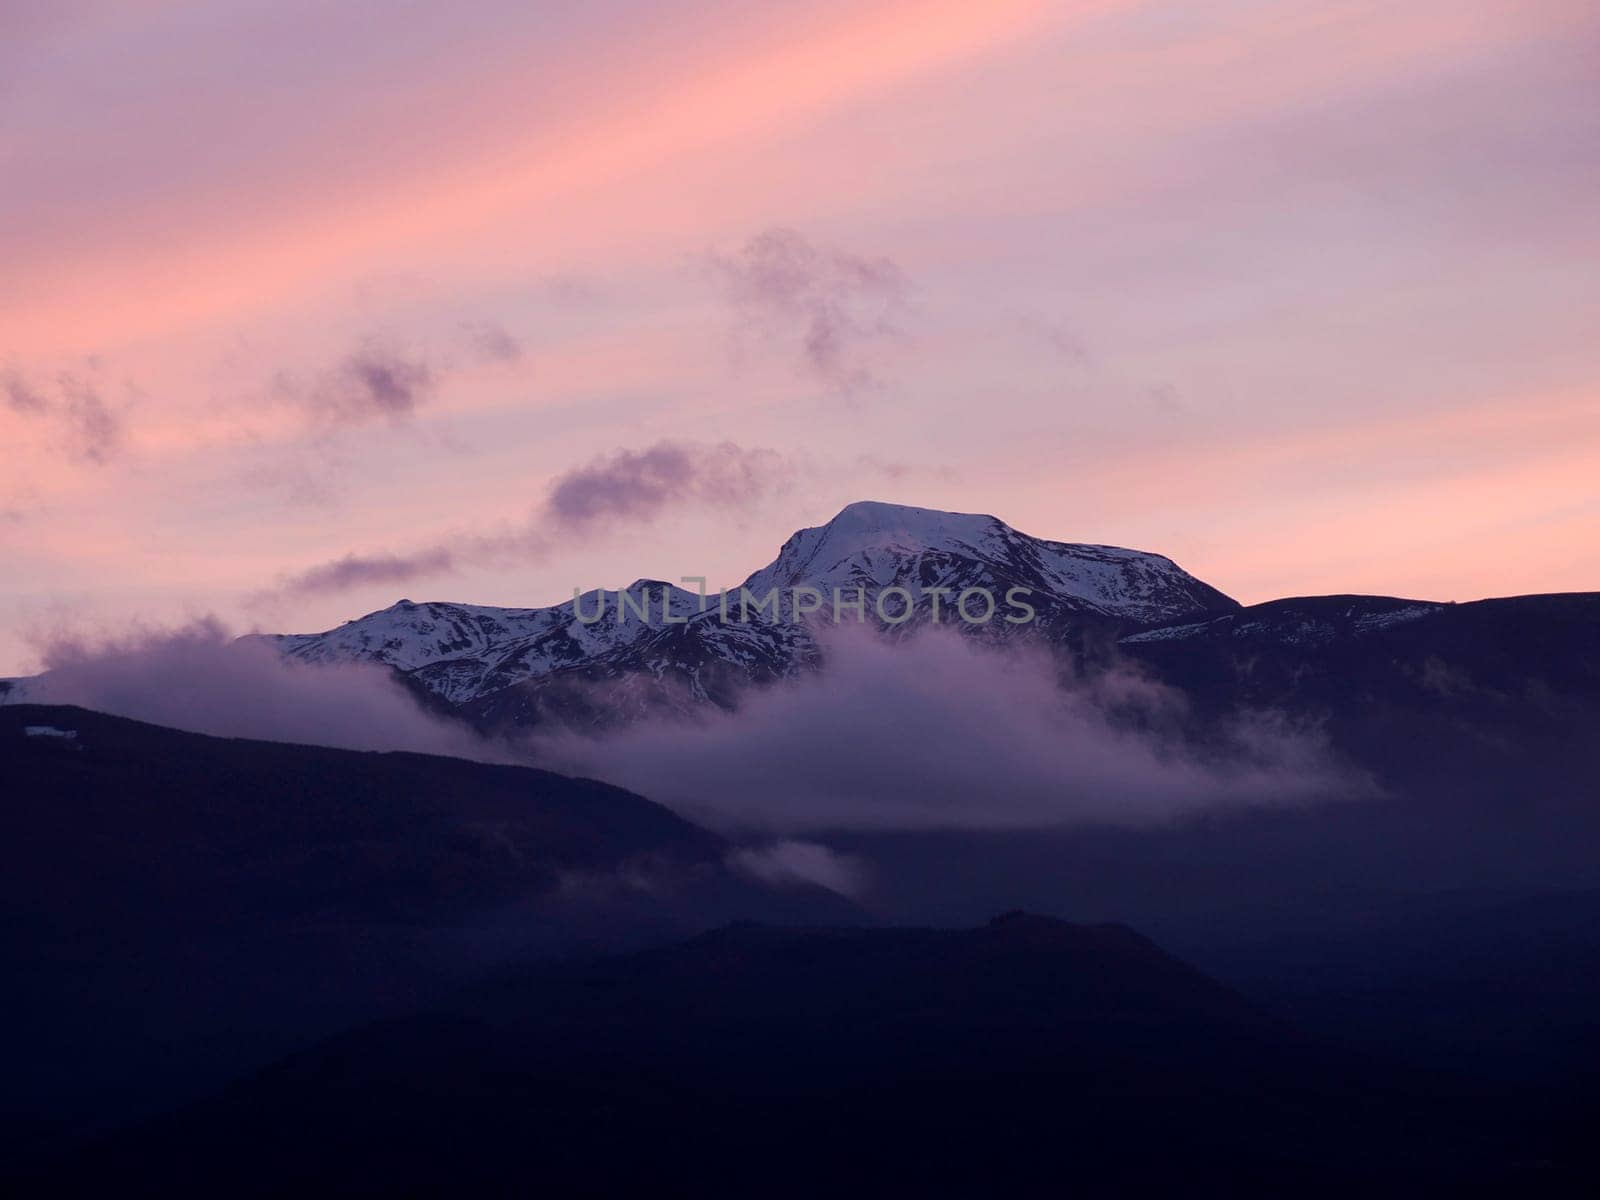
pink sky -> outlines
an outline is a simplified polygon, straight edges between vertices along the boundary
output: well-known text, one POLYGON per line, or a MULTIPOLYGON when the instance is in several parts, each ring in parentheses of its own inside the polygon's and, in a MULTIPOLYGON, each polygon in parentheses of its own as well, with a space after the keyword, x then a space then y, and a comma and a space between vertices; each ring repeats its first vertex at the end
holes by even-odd
POLYGON ((610 0, 579 6, 362 0, 19 0, 0 15, 0 675, 35 668, 39 638, 217 614, 235 628, 320 629, 405 596, 505 604, 552 604, 582 587, 696 573, 732 583, 771 558, 786 535, 861 497, 996 514, 1030 534, 1159 550, 1240 600, 1343 590, 1455 599, 1600 586, 1600 17, 1580 0, 1218 0, 1212 3, 610 0), (682 485, 584 521, 554 521, 551 487, 594 463, 608 480, 663 442, 687 449, 682 485), (457 551, 406 578, 310 591, 284 584, 344 557, 414 563, 441 545, 457 551), (724 487, 729 464, 754 464, 740 488, 724 487))

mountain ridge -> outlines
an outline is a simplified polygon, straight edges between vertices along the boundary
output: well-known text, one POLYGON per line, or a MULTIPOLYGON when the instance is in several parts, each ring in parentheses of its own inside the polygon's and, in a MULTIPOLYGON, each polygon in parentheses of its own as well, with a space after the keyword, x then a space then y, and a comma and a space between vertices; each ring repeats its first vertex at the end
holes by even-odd
MULTIPOLYGON (((1484 732, 1483 722, 1504 720, 1547 742, 1550 727, 1566 733, 1600 702, 1600 673, 1586 667, 1600 656, 1600 593, 1568 593, 1459 602, 1363 595, 1288 597, 1245 606, 1158 554, 1096 544, 1056 542, 1023 534, 995 517, 860 500, 828 522, 793 532, 771 561, 734 588, 705 594, 645 576, 622 590, 599 589, 538 609, 405 600, 321 633, 249 635, 241 641, 270 646, 290 662, 370 664, 386 668, 427 708, 492 734, 551 723, 583 729, 612 727, 655 714, 736 709, 747 691, 809 674, 848 649, 823 636, 833 624, 860 624, 895 639, 937 622, 981 641, 1029 640, 1060 660, 1063 680, 1121 668, 1176 688, 1192 711, 1209 715, 1272 710, 1320 727, 1332 716, 1393 752, 1391 732, 1423 720, 1442 735, 1453 720, 1484 732)), ((0 684, 2 702, 50 701, 48 677, 0 684)))
POLYGON ((1000 637, 1013 625, 1035 625, 1052 638, 1084 626, 1120 629, 1238 610, 1238 603, 1158 554, 1097 544, 1060 542, 1024 535, 994 516, 954 512, 859 500, 822 525, 801 529, 786 540, 775 559, 734 588, 704 594, 645 577, 620 590, 593 589, 565 602, 540 608, 507 608, 405 600, 318 634, 258 635, 292 659, 319 663, 361 661, 387 665, 447 704, 495 707, 493 697, 520 685, 643 676, 680 683, 692 699, 719 701, 731 687, 791 676, 820 660, 813 624, 855 619, 878 625, 957 623, 1000 637))

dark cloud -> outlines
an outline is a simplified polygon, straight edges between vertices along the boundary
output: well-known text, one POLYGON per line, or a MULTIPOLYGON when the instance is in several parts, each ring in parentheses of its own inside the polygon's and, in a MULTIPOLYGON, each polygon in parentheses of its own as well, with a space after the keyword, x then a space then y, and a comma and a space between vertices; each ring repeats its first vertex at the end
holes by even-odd
POLYGON ((404 585, 414 580, 447 572, 456 565, 456 553, 448 547, 436 546, 408 555, 385 555, 359 556, 352 554, 309 569, 291 578, 286 585, 286 590, 301 594, 336 593, 364 586, 385 585, 404 585))
POLYGON ((712 507, 731 507, 746 504, 782 485, 787 473, 783 459, 773 451, 745 449, 729 442, 709 446, 663 441, 642 451, 621 450, 559 477, 552 486, 542 509, 543 519, 558 528, 587 529, 601 523, 633 524, 651 521, 665 509, 696 503, 712 507))
POLYGON ((1041 647, 988 647, 952 631, 930 629, 894 642, 861 630, 835 630, 822 671, 747 694, 736 712, 704 711, 693 721, 666 717, 595 737, 566 732, 548 734, 536 743, 542 762, 638 789, 692 818, 719 828, 789 833, 852 829, 1008 829, 1154 825, 1222 808, 1301 804, 1334 797, 1371 794, 1370 784, 1341 768, 1318 735, 1261 716, 1240 722, 1217 744, 1198 750, 1183 737, 1181 696, 1127 672, 1064 682, 1058 665, 1041 647))
POLYGON ((121 450, 124 439, 124 416, 106 401, 100 383, 75 371, 58 372, 50 386, 30 380, 13 368, 0 375, 0 388, 10 409, 26 417, 50 422, 61 448, 70 457, 97 465, 105 465, 121 450))
POLYGON ((755 329, 763 336, 793 342, 806 371, 838 391, 851 392, 876 382, 865 352, 870 343, 894 332, 896 317, 904 306, 909 286, 901 269, 888 258, 870 258, 818 247, 793 230, 777 228, 755 235, 734 255, 711 254, 708 259, 743 325, 755 329))
POLYGON ((44 647, 45 673, 23 682, 20 702, 70 704, 195 732, 367 750, 407 750, 510 762, 511 756, 460 726, 428 716, 386 669, 361 664, 315 665, 284 659, 270 643, 253 639, 235 640, 219 623, 209 619, 176 631, 147 633, 98 644, 63 637, 44 647))
POLYGON ((16 370, 8 370, 0 378, 0 388, 4 393, 9 407, 14 411, 28 415, 41 414, 49 410, 50 404, 44 395, 36 389, 16 370))
POLYGON ((308 386, 301 386, 288 379, 280 379, 280 387, 299 398, 320 424, 351 425, 383 420, 401 425, 436 394, 438 379, 435 370, 420 357, 405 355, 371 338, 308 386))
MULTIPOLYGON (((436 351, 402 347, 380 336, 363 337, 349 352, 313 370, 280 369, 271 376, 263 398, 278 410, 288 409, 301 420, 300 436, 287 443, 263 431, 242 429, 238 478, 249 485, 275 491, 296 506, 331 506, 342 498, 351 467, 374 448, 370 435, 373 428, 386 426, 400 436, 415 429, 416 418, 434 401, 453 373, 475 363, 509 364, 520 360, 523 348, 507 330, 489 321, 464 321, 445 327, 436 351)), ((469 450, 443 429, 426 434, 434 444, 458 453, 469 450)))
POLYGON ((496 323, 486 321, 462 322, 461 330, 472 353, 481 361, 507 363, 520 360, 523 355, 523 346, 510 332, 496 323))
POLYGON ((642 450, 620 450, 558 477, 524 527, 491 534, 469 534, 407 552, 345 556, 287 577, 275 592, 255 598, 259 602, 287 594, 325 594, 374 585, 400 586, 417 579, 440 575, 462 566, 534 561, 549 553, 563 536, 597 533, 648 524, 669 511, 693 507, 737 509, 787 486, 792 472, 784 457, 770 450, 744 448, 728 442, 712 445, 663 441, 642 450))
POLYGON ((104 464, 120 449, 123 438, 123 425, 121 417, 109 408, 98 389, 91 383, 73 375, 63 375, 60 380, 61 405, 60 410, 73 452, 81 458, 99 465, 104 464))

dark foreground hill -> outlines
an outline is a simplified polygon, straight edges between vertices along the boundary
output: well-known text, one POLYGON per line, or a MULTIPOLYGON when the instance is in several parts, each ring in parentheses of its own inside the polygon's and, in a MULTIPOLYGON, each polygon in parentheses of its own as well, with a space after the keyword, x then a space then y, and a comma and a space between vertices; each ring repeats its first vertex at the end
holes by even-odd
POLYGON ((73 708, 0 706, 0 962, 6 982, 0 1005, 4 1082, 0 1086, 0 1151, 19 1151, 91 1121, 167 1101, 347 1024, 410 1008, 516 957, 633 944, 691 933, 731 919, 851 921, 854 907, 820 888, 767 889, 729 871, 724 840, 621 788, 535 770, 402 753, 379 754, 198 736, 73 708))
POLYGON ((1018 913, 963 931, 728 928, 672 947, 547 967, 471 991, 423 1017, 373 1024, 290 1057, 208 1101, 102 1139, 29 1180, 41 1193, 115 1184, 118 1194, 693 1195, 1182 1195, 1217 1187, 1248 1195, 1353 1195, 1532 1194, 1578 1182, 1573 1163, 1545 1160, 1540 1135, 1489 1098, 1330 1053, 1120 926, 1080 926, 1018 913))

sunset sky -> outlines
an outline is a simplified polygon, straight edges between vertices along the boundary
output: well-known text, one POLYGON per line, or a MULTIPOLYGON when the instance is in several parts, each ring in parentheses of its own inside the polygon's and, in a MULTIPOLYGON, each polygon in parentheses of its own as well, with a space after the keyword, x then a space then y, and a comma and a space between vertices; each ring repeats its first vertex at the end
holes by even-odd
POLYGON ((46 641, 217 615, 233 629, 318 630, 404 597, 512 605, 553 604, 586 587, 693 574, 736 584, 792 533, 863 497, 997 515, 1028 534, 1157 550, 1242 601, 1340 590, 1450 599, 1600 587, 1600 12, 1590 0, 1266 0, 1027 2, 601 0, 577 6, 506 0, 8 0, 0 11, 0 676, 37 669, 46 641))

